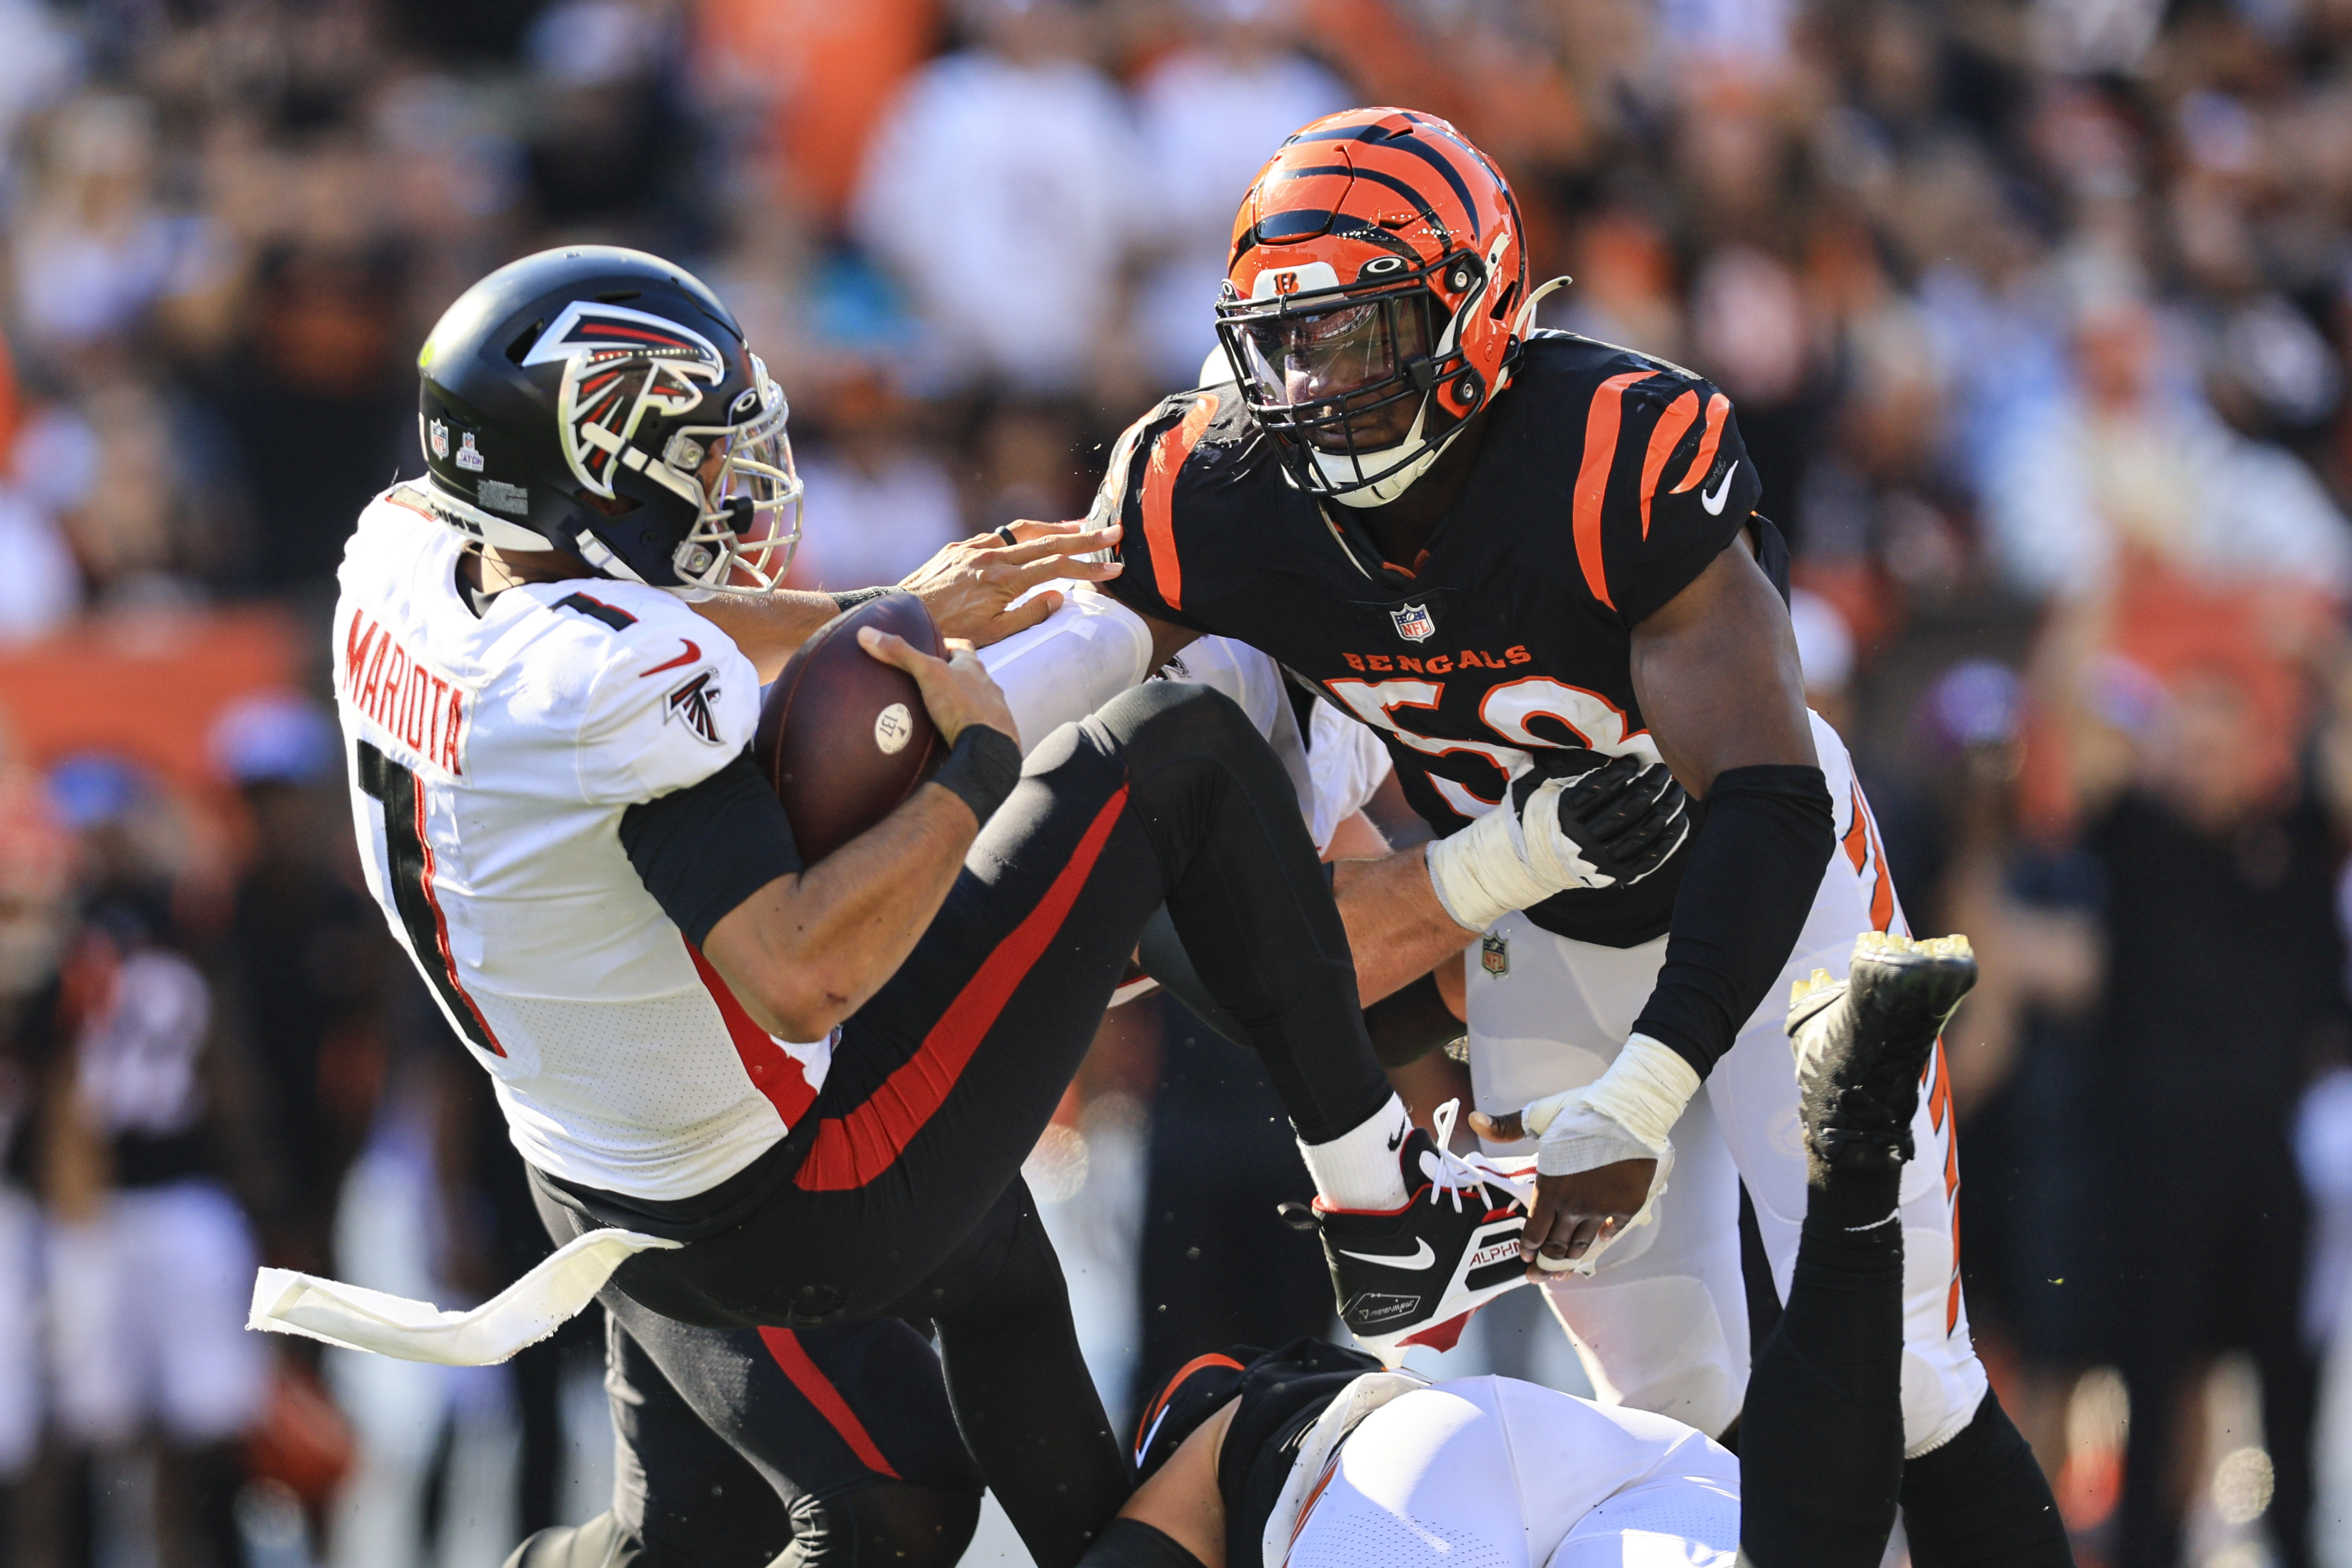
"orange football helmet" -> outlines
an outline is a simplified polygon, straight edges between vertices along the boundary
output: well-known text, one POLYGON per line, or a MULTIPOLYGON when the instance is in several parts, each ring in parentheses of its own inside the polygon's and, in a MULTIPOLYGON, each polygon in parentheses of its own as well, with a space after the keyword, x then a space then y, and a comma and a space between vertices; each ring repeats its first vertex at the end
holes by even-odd
POLYGON ((1294 486, 1351 506, 1370 507, 1396 499, 1507 382, 1538 294, 1530 294, 1518 208, 1508 184, 1489 159, 1442 118, 1394 108, 1368 108, 1325 116, 1292 134, 1256 176, 1235 218, 1217 327, 1246 404, 1275 442, 1294 486))

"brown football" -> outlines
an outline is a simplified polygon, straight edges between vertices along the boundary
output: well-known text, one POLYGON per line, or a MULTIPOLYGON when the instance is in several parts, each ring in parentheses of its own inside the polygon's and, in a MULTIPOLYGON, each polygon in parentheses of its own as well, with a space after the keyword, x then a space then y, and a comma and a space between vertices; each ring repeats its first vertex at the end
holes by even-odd
POLYGON ((920 651, 945 657, 945 644, 928 612, 914 594, 894 590, 828 621, 794 653, 767 693, 753 743, 754 758, 783 804, 803 861, 814 863, 882 820, 933 773, 945 757, 940 737, 911 676, 868 655, 856 640, 857 630, 869 625, 896 633, 920 651))

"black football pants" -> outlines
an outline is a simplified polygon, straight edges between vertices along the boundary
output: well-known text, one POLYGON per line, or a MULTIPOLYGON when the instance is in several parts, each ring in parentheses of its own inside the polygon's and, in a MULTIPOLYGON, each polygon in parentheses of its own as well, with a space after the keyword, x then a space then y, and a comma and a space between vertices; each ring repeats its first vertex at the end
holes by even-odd
MULTIPOLYGON (((898 973, 843 1028, 820 1097, 786 1142, 791 1171, 724 1229, 625 1262, 604 1294, 635 1349, 625 1386, 665 1385, 765 1481, 783 1511, 824 1483, 802 1479, 788 1436, 761 1429, 761 1412, 792 1406, 764 1331, 825 1330, 880 1318, 936 1322, 956 1425, 1041 1568, 1068 1568, 1129 1490, 1127 1461, 1079 1359, 1058 1272, 1016 1176, 1076 1071, 1148 917, 1163 901, 1206 985, 1261 1056, 1300 1135, 1321 1143, 1362 1123, 1391 1095, 1364 1030, 1347 941, 1286 772, 1238 707, 1207 687, 1159 682, 1131 691, 1036 748, 1013 795, 983 829, 941 911, 898 973)), ((700 1518, 710 1484, 646 1469, 641 1517, 700 1518)), ((591 1202, 546 1203, 559 1241, 613 1217, 591 1202)), ((870 1433, 903 1424, 900 1413, 859 1408, 867 1393, 854 1379, 835 1391, 870 1433)), ((872 1400, 918 1405, 896 1369, 872 1400)), ((924 1472, 933 1490, 970 1484, 941 1464, 924 1472)), ((770 1521, 745 1527, 776 1551, 774 1503, 761 1502, 770 1521)))

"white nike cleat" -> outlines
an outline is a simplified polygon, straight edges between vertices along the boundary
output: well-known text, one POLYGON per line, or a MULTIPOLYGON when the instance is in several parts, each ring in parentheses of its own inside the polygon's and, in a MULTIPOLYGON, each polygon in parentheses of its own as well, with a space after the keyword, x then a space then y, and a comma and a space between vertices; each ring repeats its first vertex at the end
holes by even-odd
POLYGON ((1330 1209, 1318 1197, 1312 1209, 1330 1269, 1342 1322, 1360 1343, 1393 1369, 1413 1344, 1450 1350, 1473 1312, 1496 1296, 1527 1281, 1518 1244, 1532 1192, 1533 1159, 1497 1163, 1477 1154, 1459 1157, 1444 1149, 1460 1103, 1443 1107, 1434 1118, 1440 1139, 1416 1129, 1404 1140, 1399 1156, 1410 1197, 1399 1209, 1372 1212, 1330 1209))

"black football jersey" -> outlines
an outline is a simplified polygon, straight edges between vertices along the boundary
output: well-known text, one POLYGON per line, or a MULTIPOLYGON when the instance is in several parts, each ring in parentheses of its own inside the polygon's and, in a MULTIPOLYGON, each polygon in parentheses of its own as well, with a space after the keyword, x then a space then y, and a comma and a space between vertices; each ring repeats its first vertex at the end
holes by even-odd
MULTIPOLYGON (((1229 385, 1172 395, 1121 437, 1095 507, 1095 520, 1123 519, 1122 574, 1106 587, 1136 611, 1255 645, 1384 737, 1411 804, 1444 836, 1504 799, 1509 779, 1555 747, 1578 746, 1657 760, 1632 685, 1631 630, 1688 585, 1749 521, 1761 487, 1726 396, 1690 371, 1624 349, 1565 333, 1538 332, 1527 343, 1510 388, 1496 399, 1472 476, 1415 563, 1386 563, 1349 507, 1318 504, 1286 483, 1273 446, 1229 385)), ((1636 886, 1564 894, 1527 912, 1558 935, 1623 947, 1666 931, 1686 850, 1636 886)), ((1776 531, 1756 518, 1759 557, 1785 597, 1787 553, 1776 531)))
POLYGON ((1199 1357, 1175 1371, 1146 1407, 1139 1425, 1134 1455, 1139 1481, 1150 1479, 1192 1432, 1236 1397, 1239 1406, 1223 1441, 1218 1469, 1218 1487, 1226 1507, 1227 1563, 1254 1564, 1261 1558, 1261 1536, 1292 1470, 1303 1438, 1329 1405, 1360 1377, 1382 1369, 1376 1356, 1320 1339, 1307 1336, 1272 1352, 1244 1344, 1199 1357))

